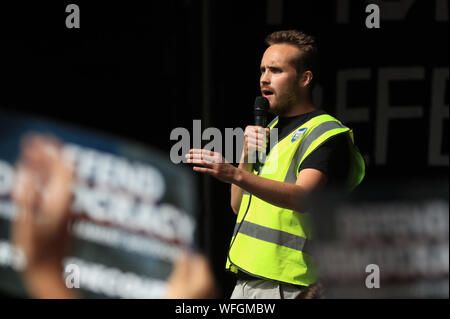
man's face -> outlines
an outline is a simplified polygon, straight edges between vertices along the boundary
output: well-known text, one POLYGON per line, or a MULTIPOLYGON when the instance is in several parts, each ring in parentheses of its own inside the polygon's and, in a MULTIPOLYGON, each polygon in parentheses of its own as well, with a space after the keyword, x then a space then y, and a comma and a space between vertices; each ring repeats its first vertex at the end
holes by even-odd
POLYGON ((260 86, 262 95, 268 99, 270 106, 269 111, 277 115, 281 115, 289 111, 292 106, 297 102, 301 93, 298 81, 297 73, 292 61, 300 54, 299 49, 292 45, 286 44, 275 44, 267 48, 261 61, 261 68, 260 86))

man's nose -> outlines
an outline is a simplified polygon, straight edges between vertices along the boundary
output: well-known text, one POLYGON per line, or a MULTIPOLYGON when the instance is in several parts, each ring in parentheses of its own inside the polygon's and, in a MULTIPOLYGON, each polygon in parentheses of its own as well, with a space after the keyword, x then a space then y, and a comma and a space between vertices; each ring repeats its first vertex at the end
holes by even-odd
POLYGON ((270 77, 267 72, 265 72, 261 74, 260 80, 261 86, 270 84, 270 77))

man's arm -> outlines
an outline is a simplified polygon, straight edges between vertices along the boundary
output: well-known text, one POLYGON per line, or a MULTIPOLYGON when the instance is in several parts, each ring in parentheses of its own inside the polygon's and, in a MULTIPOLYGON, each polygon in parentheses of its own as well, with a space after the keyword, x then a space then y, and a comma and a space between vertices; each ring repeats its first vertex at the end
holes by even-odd
MULTIPOLYGON (((241 202, 242 200, 244 190, 240 187, 233 183, 231 185, 231 205, 233 212, 237 215, 239 211, 241 202)), ((241 161, 238 167, 240 170, 251 173, 253 168, 253 164, 247 163, 241 161)))
POLYGON ((277 206, 298 211, 302 211, 308 195, 314 190, 324 185, 327 181, 326 175, 317 169, 305 169, 301 170, 297 179, 296 184, 287 183, 270 180, 253 174, 241 168, 233 166, 225 161, 221 154, 207 150, 197 149, 193 149, 187 154, 188 162, 194 164, 193 170, 199 172, 208 174, 224 182, 230 183, 260 198, 265 201, 277 206))
POLYGON ((255 196, 273 205, 301 212, 304 210, 304 205, 307 199, 307 196, 314 190, 326 184, 327 178, 325 174, 318 170, 314 169, 305 169, 300 172, 295 184, 275 181, 254 175, 254 174, 241 170, 237 174, 235 184, 239 186, 255 196))

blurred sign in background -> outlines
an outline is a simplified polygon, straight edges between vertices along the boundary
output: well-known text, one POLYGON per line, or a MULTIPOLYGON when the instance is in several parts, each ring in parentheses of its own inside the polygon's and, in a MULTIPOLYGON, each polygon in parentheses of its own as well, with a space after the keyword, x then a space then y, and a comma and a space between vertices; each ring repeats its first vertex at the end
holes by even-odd
POLYGON ((64 152, 74 163, 77 179, 74 189, 74 200, 71 208, 76 218, 71 230, 75 239, 72 251, 65 261, 65 265, 74 264, 79 267, 79 293, 84 297, 141 298, 164 298, 166 281, 171 271, 173 262, 182 250, 194 248, 196 217, 196 188, 190 173, 168 161, 166 157, 155 150, 121 139, 42 119, 13 115, 1 112, 0 119, 0 289, 16 296, 27 296, 14 269, 15 253, 9 242, 10 224, 15 215, 15 207, 11 200, 11 192, 14 175, 14 166, 19 153, 20 142, 24 135, 32 133, 50 134, 64 142, 64 152))
POLYGON ((374 179, 369 183, 363 185, 348 198, 333 198, 330 193, 322 194, 317 208, 313 213, 316 232, 313 252, 320 270, 320 276, 325 288, 325 297, 330 298, 449 298, 449 216, 448 179, 411 179, 407 182, 389 179, 374 179))

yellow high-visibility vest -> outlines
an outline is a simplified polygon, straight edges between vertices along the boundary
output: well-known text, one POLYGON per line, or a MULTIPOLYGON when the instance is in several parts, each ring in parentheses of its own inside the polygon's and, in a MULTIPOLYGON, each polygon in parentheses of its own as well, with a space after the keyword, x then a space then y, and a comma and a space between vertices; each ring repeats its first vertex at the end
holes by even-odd
MULTIPOLYGON (((236 273, 240 270, 253 276, 298 285, 308 286, 316 281, 317 275, 313 258, 308 251, 308 243, 312 238, 312 232, 309 213, 290 210, 273 205, 257 197, 244 192, 238 214, 235 228, 231 241, 226 263, 226 269, 236 273)), ((295 184, 298 176, 298 171, 301 164, 309 154, 333 136, 340 134, 349 134, 351 141, 350 145, 351 161, 346 185, 348 189, 352 189, 358 185, 364 177, 365 168, 364 161, 359 151, 353 142, 353 134, 351 130, 329 114, 323 114, 315 117, 298 127, 274 146, 269 153, 264 164, 261 168, 259 176, 276 181, 291 183, 295 184)), ((278 117, 268 125, 271 129, 276 125, 278 117)))

